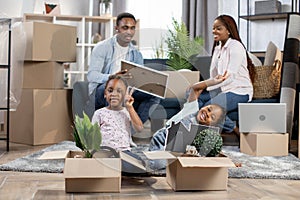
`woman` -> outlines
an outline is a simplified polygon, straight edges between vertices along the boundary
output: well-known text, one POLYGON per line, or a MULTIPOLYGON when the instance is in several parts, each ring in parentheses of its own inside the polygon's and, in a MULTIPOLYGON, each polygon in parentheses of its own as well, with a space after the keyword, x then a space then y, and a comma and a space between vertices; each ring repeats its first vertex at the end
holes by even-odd
MULTIPOLYGON (((245 103, 252 100, 253 92, 253 88, 251 79, 252 75, 249 73, 253 64, 240 38, 235 20, 231 16, 225 15, 220 15, 215 19, 212 32, 214 36, 214 42, 212 52, 212 59, 210 67, 210 77, 215 77, 216 75, 223 74, 226 70, 228 77, 224 82, 207 88, 198 99, 200 109, 204 106, 211 104, 217 104, 224 108, 227 113, 238 109, 238 103, 245 103)), ((227 116, 223 127, 223 132, 234 132, 239 138, 239 132, 237 127, 233 121, 227 116)))

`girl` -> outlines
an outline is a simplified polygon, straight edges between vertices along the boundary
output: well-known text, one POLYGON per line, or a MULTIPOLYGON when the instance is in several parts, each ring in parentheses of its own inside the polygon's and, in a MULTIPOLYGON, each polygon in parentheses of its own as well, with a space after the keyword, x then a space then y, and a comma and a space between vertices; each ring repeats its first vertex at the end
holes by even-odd
MULTIPOLYGON (((102 146, 107 146, 112 148, 118 151, 122 151, 138 159, 140 158, 130 151, 131 132, 131 128, 138 132, 143 131, 143 124, 141 120, 133 107, 134 100, 132 96, 131 96, 134 91, 133 87, 130 91, 125 80, 121 76, 115 75, 111 75, 106 83, 105 88, 104 96, 107 102, 108 102, 108 106, 96 110, 92 118, 92 123, 98 122, 99 124, 102 136, 102 146)), ((134 167, 128 163, 122 162, 122 171, 127 172, 134 172, 138 173, 138 169, 134 169, 134 167)))

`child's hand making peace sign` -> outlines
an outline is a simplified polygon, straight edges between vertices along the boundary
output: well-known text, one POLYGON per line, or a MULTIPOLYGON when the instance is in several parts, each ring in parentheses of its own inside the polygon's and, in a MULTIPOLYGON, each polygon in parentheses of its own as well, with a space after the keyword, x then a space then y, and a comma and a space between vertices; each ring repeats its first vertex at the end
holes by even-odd
POLYGON ((125 107, 128 108, 128 107, 133 106, 134 101, 134 97, 133 99, 132 95, 135 90, 135 88, 133 87, 128 86, 126 92, 124 100, 125 102, 125 107))

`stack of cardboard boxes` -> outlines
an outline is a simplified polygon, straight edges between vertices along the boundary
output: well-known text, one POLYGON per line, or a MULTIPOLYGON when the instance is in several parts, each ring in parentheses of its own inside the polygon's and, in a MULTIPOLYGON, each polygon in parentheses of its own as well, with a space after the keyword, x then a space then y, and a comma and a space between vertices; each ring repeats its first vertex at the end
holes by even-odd
POLYGON ((248 154, 254 156, 287 156, 289 152, 289 133, 287 133, 286 118, 286 103, 239 103, 239 128, 241 133, 240 138, 240 152, 248 154))
POLYGON ((76 27, 43 22, 23 22, 26 38, 26 48, 25 59, 23 69, 23 86, 21 98, 17 110, 11 112, 10 129, 10 141, 13 142, 33 145, 50 144, 72 139, 71 90, 64 89, 64 71, 63 62, 76 62, 76 44, 77 32, 76 27))

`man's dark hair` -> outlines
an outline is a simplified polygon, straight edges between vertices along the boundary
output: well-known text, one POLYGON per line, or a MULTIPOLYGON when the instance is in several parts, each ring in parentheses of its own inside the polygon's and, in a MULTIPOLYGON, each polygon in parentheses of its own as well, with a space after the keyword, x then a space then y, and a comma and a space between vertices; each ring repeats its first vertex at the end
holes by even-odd
POLYGON ((132 18, 136 23, 136 20, 134 16, 134 15, 131 14, 131 13, 123 12, 125 13, 121 13, 117 16, 116 25, 118 26, 120 21, 124 18, 132 18))

